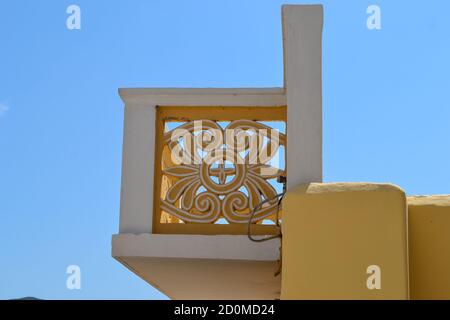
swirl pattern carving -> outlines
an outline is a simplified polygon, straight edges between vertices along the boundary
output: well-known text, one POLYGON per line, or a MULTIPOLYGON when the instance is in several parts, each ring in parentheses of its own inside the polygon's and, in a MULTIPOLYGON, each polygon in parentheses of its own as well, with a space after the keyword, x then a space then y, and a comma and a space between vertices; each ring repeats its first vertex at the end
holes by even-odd
MULTIPOLYGON (((277 193, 274 186, 268 181, 286 173, 272 164, 275 156, 279 158, 280 146, 286 145, 286 136, 277 130, 259 122, 248 120, 239 120, 231 121, 224 129, 215 121, 209 120, 188 122, 164 134, 163 144, 170 149, 173 160, 172 165, 163 169, 162 174, 174 181, 162 197, 160 207, 162 211, 181 220, 186 223, 200 223, 211 224, 224 217, 228 223, 235 224, 247 223, 251 212, 261 201, 274 198, 277 193)), ((254 214, 253 223, 257 223, 277 213, 277 199, 267 203, 254 214)))

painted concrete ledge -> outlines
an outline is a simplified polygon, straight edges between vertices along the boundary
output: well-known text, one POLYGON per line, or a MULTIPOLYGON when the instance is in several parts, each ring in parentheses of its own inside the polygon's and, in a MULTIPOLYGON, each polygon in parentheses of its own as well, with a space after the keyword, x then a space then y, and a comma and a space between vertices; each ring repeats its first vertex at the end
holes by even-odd
POLYGON ((209 106, 213 105, 226 106, 243 106, 247 105, 262 106, 283 106, 287 104, 284 88, 119 88, 119 94, 123 102, 128 106, 157 105, 192 106, 209 106))
POLYGON ((212 236, 204 235, 142 234, 118 234, 112 236, 112 257, 141 257, 164 258, 203 259, 234 260, 261 261, 275 261, 279 259, 280 255, 280 243, 279 239, 275 239, 260 243, 251 242, 246 235, 216 235, 212 236))
POLYGON ((112 236, 112 255, 127 268, 172 299, 192 299, 196 300, 215 299, 256 299, 271 300, 279 298, 280 290, 280 277, 275 275, 278 265, 280 242, 276 240, 262 243, 253 243, 245 236, 170 235, 156 234, 120 234, 112 236))
POLYGON ((450 299, 450 195, 444 195, 440 196, 417 196, 408 198, 409 232, 410 274, 411 299, 450 299))
POLYGON ((406 196, 401 188, 388 184, 352 183, 333 183, 329 184, 313 183, 292 188, 287 194, 283 203, 283 262, 281 299, 408 299, 409 295, 408 279, 407 218, 406 196), (370 280, 373 268, 378 268, 380 283, 370 280))
POLYGON ((450 195, 434 195, 430 196, 411 196, 407 198, 408 202, 408 206, 415 207, 429 206, 434 207, 450 207, 450 195))
POLYGON ((351 182, 347 183, 318 183, 304 184, 299 186, 295 188, 295 194, 321 194, 325 193, 348 192, 366 192, 370 191, 377 192, 396 192, 404 194, 404 190, 398 186, 393 184, 379 184, 375 183, 355 182, 351 182))

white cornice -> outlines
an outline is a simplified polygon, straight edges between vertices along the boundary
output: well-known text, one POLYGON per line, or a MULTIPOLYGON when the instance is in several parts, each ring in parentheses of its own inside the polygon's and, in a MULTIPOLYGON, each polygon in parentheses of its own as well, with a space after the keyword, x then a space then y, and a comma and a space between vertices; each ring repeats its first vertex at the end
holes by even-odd
POLYGON ((145 106, 165 105, 184 106, 278 106, 282 106, 286 105, 285 88, 120 88, 119 94, 124 103, 128 106, 136 105, 145 106))

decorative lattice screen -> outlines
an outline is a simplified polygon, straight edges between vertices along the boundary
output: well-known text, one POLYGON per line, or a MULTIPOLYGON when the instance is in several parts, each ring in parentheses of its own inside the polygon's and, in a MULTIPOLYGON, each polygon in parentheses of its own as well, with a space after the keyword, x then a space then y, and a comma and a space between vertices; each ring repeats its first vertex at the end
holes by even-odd
POLYGON ((245 233, 245 228, 252 211, 257 207, 252 220, 254 233, 271 234, 275 232, 274 226, 275 218, 278 209, 276 195, 281 192, 282 186, 276 179, 280 176, 285 176, 285 148, 286 144, 285 125, 286 107, 158 107, 157 116, 157 148, 155 156, 155 190, 154 229, 156 233, 193 233, 218 234, 225 233, 234 234, 245 233), (260 202, 271 199, 266 204, 258 208, 260 202))

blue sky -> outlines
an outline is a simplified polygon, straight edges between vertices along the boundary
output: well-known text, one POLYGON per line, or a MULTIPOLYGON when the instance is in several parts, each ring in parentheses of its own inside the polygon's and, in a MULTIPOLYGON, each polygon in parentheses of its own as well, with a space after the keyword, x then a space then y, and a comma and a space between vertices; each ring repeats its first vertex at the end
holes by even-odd
MULTIPOLYGON (((280 7, 285 1, 86 1, 17 1, 1 1, 0 8, 0 238, 0 298, 34 296, 47 299, 165 298, 110 257, 110 238, 118 229, 123 107, 117 93, 118 87, 265 87, 282 86, 283 76, 280 7), (82 290, 66 289, 66 267, 72 264, 80 265, 82 274, 82 290), (81 6, 81 30, 67 30, 66 25, 66 8, 72 3, 81 6)), ((408 194, 435 194, 450 193, 450 96, 450 28, 448 24, 449 0, 413 1, 317 0, 325 6, 323 74, 324 152, 324 181, 359 181, 392 182, 404 188, 408 194), (366 8, 372 4, 380 5, 382 12, 382 30, 375 31, 366 29, 366 8)))

